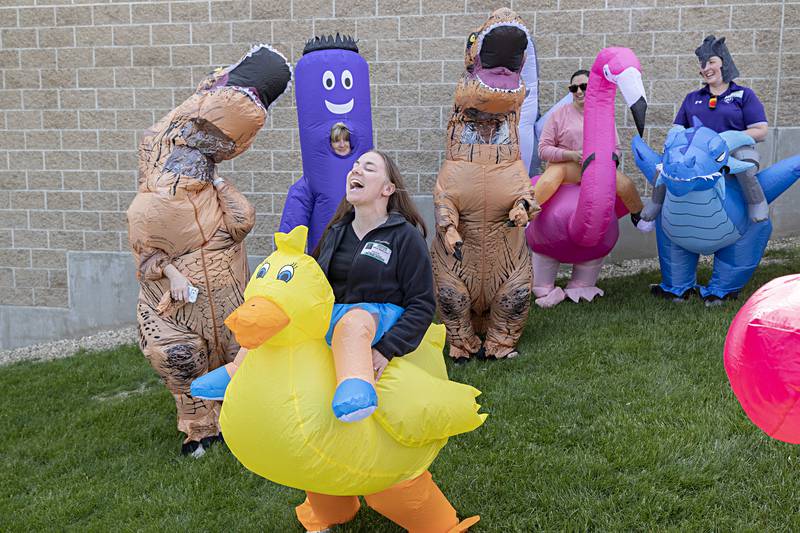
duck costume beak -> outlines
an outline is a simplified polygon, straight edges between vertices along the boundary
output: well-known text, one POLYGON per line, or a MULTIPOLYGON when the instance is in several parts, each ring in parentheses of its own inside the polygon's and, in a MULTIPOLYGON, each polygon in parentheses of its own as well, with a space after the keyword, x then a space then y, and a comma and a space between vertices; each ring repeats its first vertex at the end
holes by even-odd
POLYGON ((265 297, 255 296, 247 300, 225 319, 225 325, 233 332, 236 339, 243 348, 253 349, 258 347, 285 328, 290 322, 289 318, 279 306, 265 297))

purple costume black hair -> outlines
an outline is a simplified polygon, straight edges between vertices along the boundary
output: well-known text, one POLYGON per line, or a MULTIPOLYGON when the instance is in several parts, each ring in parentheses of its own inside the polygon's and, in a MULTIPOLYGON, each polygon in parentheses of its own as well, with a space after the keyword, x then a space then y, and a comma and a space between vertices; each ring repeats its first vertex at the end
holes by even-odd
POLYGON ((331 35, 319 37, 319 36, 313 38, 307 41, 303 51, 303 55, 315 51, 333 49, 349 50, 358 53, 357 41, 348 35, 341 35, 337 32, 335 36, 331 35))
POLYGON ((725 43, 725 36, 718 39, 713 35, 708 35, 700 46, 694 51, 700 61, 701 67, 705 68, 707 62, 710 58, 715 56, 720 58, 722 62, 721 74, 724 82, 728 83, 739 76, 739 72, 725 43))

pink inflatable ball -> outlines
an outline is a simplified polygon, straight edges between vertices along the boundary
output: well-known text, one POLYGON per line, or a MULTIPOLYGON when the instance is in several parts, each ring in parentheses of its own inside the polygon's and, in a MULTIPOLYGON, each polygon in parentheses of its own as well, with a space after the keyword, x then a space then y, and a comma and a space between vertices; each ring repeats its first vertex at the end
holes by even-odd
POLYGON ((777 278, 763 286, 752 295, 736 315, 728 331, 724 353, 724 364, 732 388, 742 407, 752 422, 772 438, 795 444, 800 444, 800 274, 777 278))

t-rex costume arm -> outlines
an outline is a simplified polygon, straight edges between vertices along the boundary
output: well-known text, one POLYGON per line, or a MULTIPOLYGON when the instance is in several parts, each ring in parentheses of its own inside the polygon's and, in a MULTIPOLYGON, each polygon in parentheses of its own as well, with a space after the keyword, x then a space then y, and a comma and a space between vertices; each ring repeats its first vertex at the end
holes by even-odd
POLYGON ((244 195, 231 184, 224 182, 216 186, 216 191, 222 212, 222 216, 225 227, 235 242, 242 242, 246 236, 252 229, 255 223, 255 209, 244 196, 244 195))

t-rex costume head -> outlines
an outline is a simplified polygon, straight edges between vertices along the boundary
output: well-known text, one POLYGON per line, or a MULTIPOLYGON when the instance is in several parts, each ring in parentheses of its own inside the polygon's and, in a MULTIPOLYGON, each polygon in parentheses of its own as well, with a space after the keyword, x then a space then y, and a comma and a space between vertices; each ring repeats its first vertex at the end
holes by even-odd
POLYGON ((464 106, 488 113, 496 113, 520 106, 525 96, 525 89, 521 75, 529 33, 522 20, 509 9, 499 9, 493 13, 479 30, 470 34, 467 40, 465 55, 465 72, 460 81, 457 90, 464 102, 464 106))
POLYGON ((202 245, 219 225, 222 215, 210 182, 215 178, 216 163, 234 158, 248 149, 265 122, 267 110, 288 87, 291 79, 291 69, 283 56, 268 45, 256 45, 235 64, 213 72, 199 84, 197 91, 179 106, 144 133, 139 152, 139 193, 129 209, 130 240, 134 248, 152 247, 163 250, 171 255, 179 255, 202 245), (189 195, 204 215, 195 219, 195 207, 185 199, 189 195), (203 232, 197 232, 196 223, 201 225, 203 232), (171 213, 169 221, 165 220, 166 213, 171 213))

